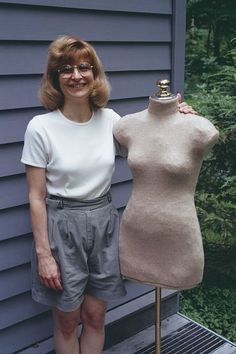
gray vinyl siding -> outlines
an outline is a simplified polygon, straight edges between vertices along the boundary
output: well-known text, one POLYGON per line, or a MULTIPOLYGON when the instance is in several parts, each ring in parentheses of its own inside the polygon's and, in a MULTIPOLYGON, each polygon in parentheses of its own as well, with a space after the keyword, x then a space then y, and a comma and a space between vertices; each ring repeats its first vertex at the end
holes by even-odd
MULTIPOLYGON (((30 255, 32 236, 28 210, 27 186, 24 171, 24 166, 20 163, 20 159, 26 125, 33 116, 45 112, 37 97, 37 93, 41 77, 45 67, 48 44, 57 36, 63 34, 74 34, 92 43, 101 58, 112 87, 112 91, 109 106, 115 109, 121 115, 145 109, 148 103, 148 97, 156 92, 156 80, 167 78, 172 79, 172 87, 175 92, 183 90, 185 7, 185 0, 128 0, 99 0, 40 0, 31 1, 19 0, 17 1, 0 1, 0 182, 0 347, 0 352, 5 354, 15 352, 51 336, 52 332, 51 316, 47 308, 32 301, 30 291, 30 255)), ((113 179, 112 192, 115 205, 122 211, 128 200, 132 186, 132 177, 125 160, 118 158, 116 162, 116 169, 113 179)), ((145 285, 128 283, 128 295, 119 302, 109 304, 110 308, 140 295, 151 289, 145 285)))

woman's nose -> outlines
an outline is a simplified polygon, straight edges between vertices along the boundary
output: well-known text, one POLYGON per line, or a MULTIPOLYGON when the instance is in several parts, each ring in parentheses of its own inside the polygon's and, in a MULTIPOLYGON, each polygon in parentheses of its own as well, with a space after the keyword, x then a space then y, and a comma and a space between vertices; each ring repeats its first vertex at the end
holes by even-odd
POLYGON ((76 79, 80 78, 81 77, 83 76, 81 74, 77 67, 74 67, 74 69, 72 77, 76 79))

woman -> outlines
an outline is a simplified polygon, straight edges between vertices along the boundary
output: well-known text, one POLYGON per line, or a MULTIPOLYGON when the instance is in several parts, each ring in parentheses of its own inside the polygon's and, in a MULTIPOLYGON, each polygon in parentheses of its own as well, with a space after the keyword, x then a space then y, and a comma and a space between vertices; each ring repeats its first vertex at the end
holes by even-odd
MULTIPOLYGON (((51 112, 32 118, 26 130, 22 161, 26 165, 32 226, 34 237, 34 248, 32 262, 32 293, 33 299, 52 308, 54 323, 54 339, 57 353, 70 354, 98 354, 102 352, 104 341, 104 323, 107 301, 126 295, 119 270, 118 253, 118 214, 111 202, 110 188, 112 175, 114 170, 115 150, 112 132, 113 125, 121 118, 113 110, 105 108, 109 94, 109 86, 100 61, 93 47, 86 42, 72 36, 62 36, 55 40, 49 47, 48 65, 43 78, 40 92, 42 104, 51 112), (77 336, 77 325, 80 320, 84 326, 78 343, 77 336)), ((192 109, 183 102, 179 107, 180 111, 188 113, 192 109)))

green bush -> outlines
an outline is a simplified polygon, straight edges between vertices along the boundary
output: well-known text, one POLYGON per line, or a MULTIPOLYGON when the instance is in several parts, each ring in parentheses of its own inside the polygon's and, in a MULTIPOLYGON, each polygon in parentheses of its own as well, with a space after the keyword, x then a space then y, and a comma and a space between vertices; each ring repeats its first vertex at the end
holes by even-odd
POLYGON ((213 122, 220 132, 220 137, 218 142, 209 155, 208 155, 203 163, 197 187, 195 200, 203 236, 205 240, 215 234, 221 238, 222 243, 232 243, 236 242, 236 142, 236 98, 228 95, 223 95, 217 90, 207 90, 205 86, 201 85, 198 93, 188 94, 188 100, 200 114, 206 117, 213 122))
POLYGON ((184 291, 181 293, 182 299, 182 307, 181 312, 187 316, 190 317, 197 322, 225 337, 234 342, 236 342, 236 323, 235 319, 236 309, 236 289, 223 289, 216 286, 210 287, 206 284, 202 284, 192 291, 184 291))
MULTIPOLYGON (((234 14, 228 13, 225 3, 220 2, 216 12, 217 16, 207 23, 206 18, 211 19, 212 7, 212 1, 206 6, 203 0, 188 0, 188 27, 186 47, 186 77, 185 100, 195 108, 199 114, 209 119, 218 128, 220 135, 219 140, 210 153, 204 160, 198 182, 195 198, 196 206, 203 237, 205 254, 205 267, 203 283, 194 289, 182 292, 181 311, 182 313, 232 341, 236 342, 236 206, 236 59, 236 39, 232 37, 234 27, 236 23, 233 19, 234 14), (214 36, 211 36, 213 22, 223 25, 221 4, 228 19, 229 17, 230 31, 221 32, 218 50, 213 42, 214 37, 217 33, 217 26, 214 36), (201 5, 206 11, 200 11, 201 5), (191 25, 191 21, 199 27, 191 25)), ((233 1, 227 0, 229 5, 233 7, 233 1)))

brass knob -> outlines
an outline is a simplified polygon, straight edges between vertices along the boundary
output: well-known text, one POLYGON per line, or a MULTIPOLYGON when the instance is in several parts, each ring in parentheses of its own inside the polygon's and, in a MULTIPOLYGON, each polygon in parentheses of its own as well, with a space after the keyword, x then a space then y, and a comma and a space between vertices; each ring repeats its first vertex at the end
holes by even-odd
POLYGON ((171 96, 171 94, 168 90, 168 89, 170 85, 170 81, 166 79, 164 80, 160 80, 156 82, 158 83, 156 83, 160 90, 159 91, 156 95, 156 96, 161 97, 167 97, 171 96))

